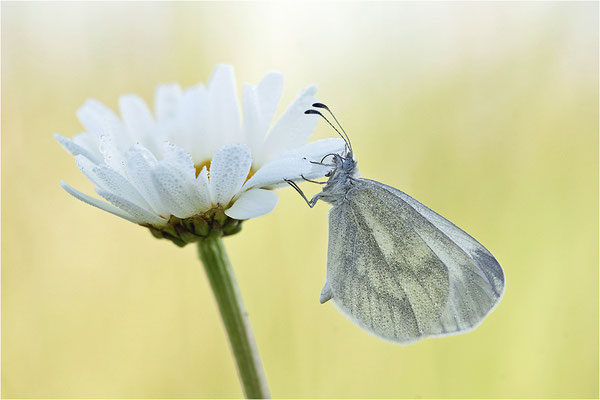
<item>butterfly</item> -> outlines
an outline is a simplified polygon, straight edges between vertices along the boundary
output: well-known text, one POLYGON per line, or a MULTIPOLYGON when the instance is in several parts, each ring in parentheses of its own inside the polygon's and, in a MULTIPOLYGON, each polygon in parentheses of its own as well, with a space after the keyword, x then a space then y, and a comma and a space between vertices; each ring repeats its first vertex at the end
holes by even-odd
POLYGON ((286 180, 304 199, 311 208, 320 200, 330 203, 326 282, 320 294, 321 304, 331 300, 340 311, 358 326, 379 337, 398 344, 409 344, 427 337, 438 337, 467 332, 477 327, 501 300, 505 287, 504 272, 496 259, 484 246, 454 224, 400 190, 373 180, 360 178, 348 136, 328 107, 321 103, 315 103, 312 107, 328 110, 344 135, 320 111, 313 109, 307 110, 305 114, 318 114, 328 122, 345 141, 346 145, 342 154, 330 154, 313 163, 332 168, 328 174, 322 190, 309 200, 295 182, 286 180))

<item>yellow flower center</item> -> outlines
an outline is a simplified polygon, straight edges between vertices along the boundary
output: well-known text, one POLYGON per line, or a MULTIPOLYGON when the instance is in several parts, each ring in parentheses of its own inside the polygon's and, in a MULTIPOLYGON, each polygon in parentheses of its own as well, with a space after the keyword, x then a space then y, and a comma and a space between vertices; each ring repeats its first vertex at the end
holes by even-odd
POLYGON ((210 168, 211 159, 198 164, 194 165, 195 169, 195 173, 196 177, 197 178, 204 167, 206 167, 208 171, 210 168))

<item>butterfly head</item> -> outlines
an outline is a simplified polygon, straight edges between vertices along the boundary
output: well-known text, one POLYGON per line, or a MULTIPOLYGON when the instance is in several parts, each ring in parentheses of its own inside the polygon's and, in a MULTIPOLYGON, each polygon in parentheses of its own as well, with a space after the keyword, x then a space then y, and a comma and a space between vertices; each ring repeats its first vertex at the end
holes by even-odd
POLYGON ((355 175, 357 162, 354 160, 352 151, 347 148, 343 154, 331 154, 332 158, 333 169, 324 176, 331 177, 342 174, 342 175, 352 177, 355 175))

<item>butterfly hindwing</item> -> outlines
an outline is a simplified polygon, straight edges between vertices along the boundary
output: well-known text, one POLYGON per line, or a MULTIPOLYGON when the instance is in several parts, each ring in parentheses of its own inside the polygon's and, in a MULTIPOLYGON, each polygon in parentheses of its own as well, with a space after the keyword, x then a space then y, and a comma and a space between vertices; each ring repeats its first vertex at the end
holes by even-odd
POLYGON ((330 227, 326 287, 335 304, 347 315, 365 329, 390 341, 406 344, 427 336, 441 336, 468 330, 477 326, 499 301, 504 289, 504 276, 498 263, 481 244, 453 224, 402 192, 375 181, 358 179, 342 201, 336 204, 330 212, 330 227))
POLYGON ((373 192, 357 189, 348 194, 349 199, 331 210, 327 274, 327 281, 333 295, 333 300, 340 310, 365 329, 390 341, 407 344, 413 342, 431 330, 431 325, 437 323, 447 301, 448 275, 445 267, 436 256, 397 214, 387 209, 373 192))

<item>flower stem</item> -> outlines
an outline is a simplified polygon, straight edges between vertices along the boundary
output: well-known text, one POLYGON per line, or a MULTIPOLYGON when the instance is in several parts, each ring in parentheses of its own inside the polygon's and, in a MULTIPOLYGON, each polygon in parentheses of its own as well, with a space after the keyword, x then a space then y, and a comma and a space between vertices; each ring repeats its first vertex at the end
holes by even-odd
POLYGON ((249 322, 233 272, 222 242, 221 237, 212 236, 198 242, 199 256, 203 264, 215 297, 224 324, 229 338, 230 345, 236 361, 238 372, 246 398, 270 398, 261 362, 250 326, 249 322))

